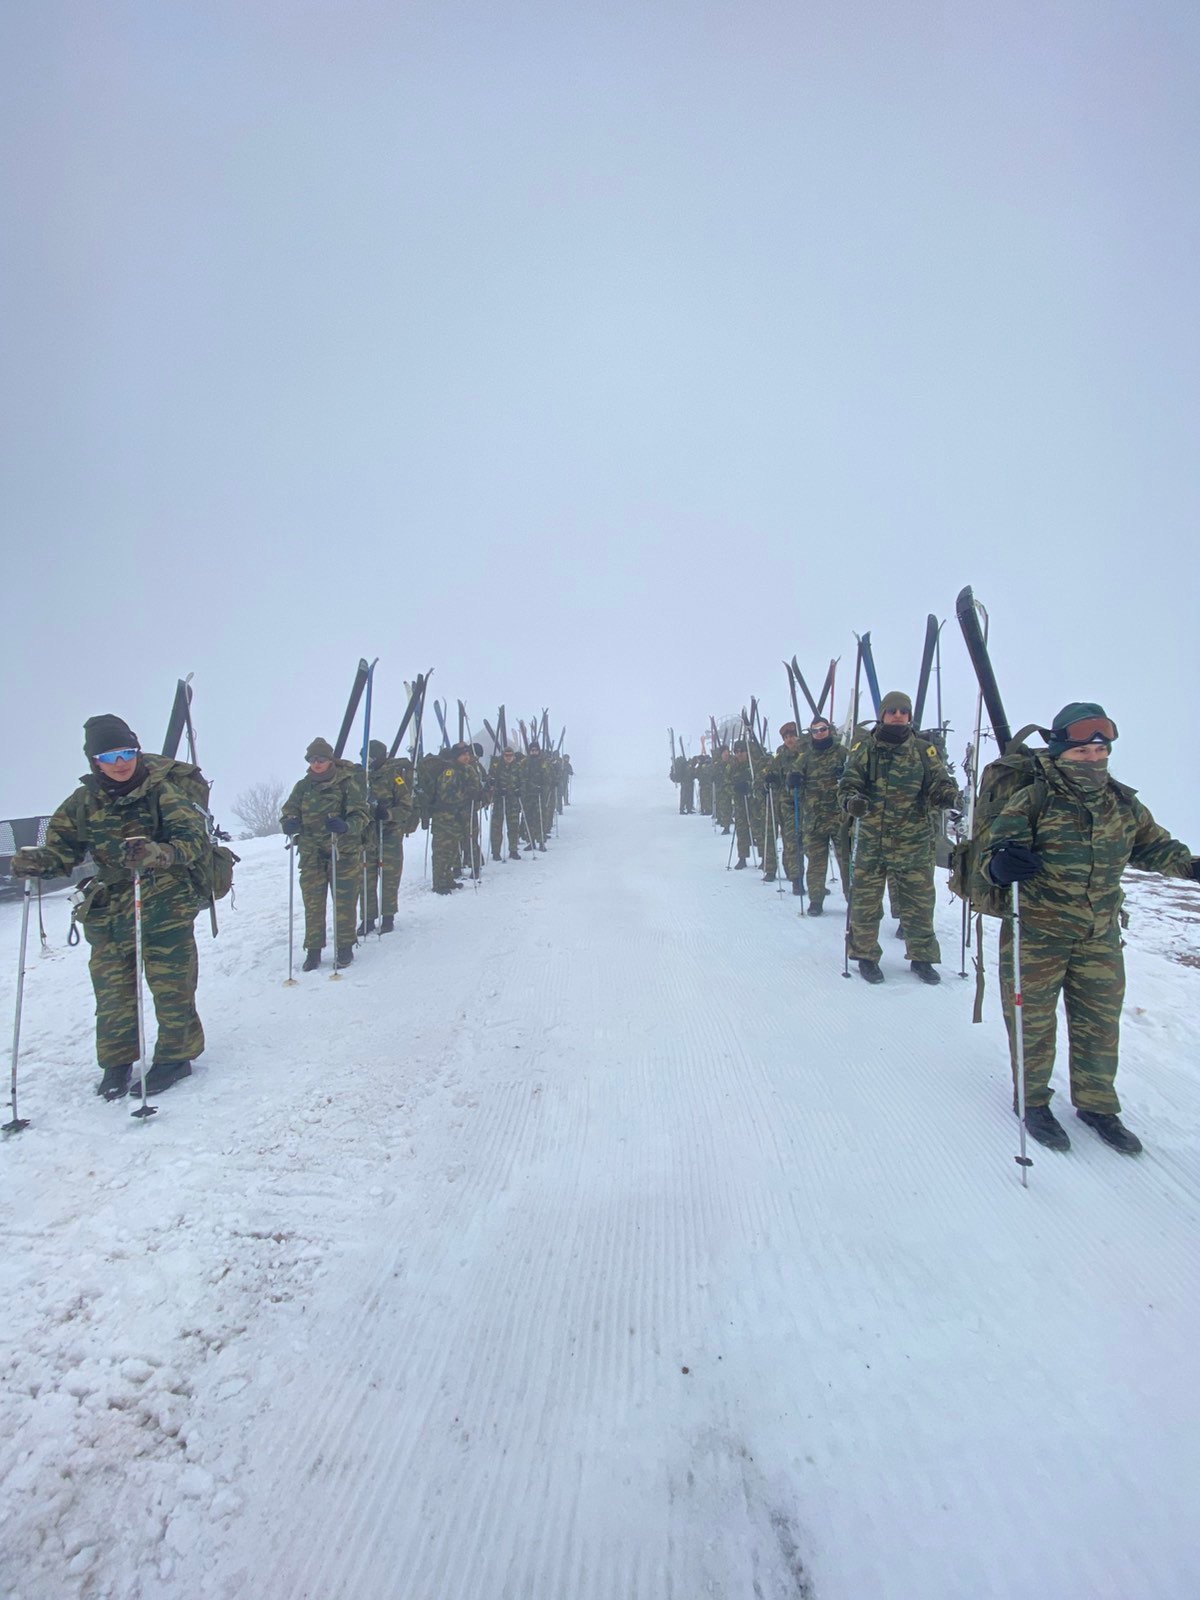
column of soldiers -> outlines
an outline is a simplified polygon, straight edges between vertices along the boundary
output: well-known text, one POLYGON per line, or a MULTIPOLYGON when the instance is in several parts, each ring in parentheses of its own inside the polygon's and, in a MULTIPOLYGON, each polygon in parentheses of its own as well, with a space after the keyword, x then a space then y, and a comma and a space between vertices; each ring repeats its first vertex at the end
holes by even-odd
MULTIPOLYGON (((1062 999, 1068 1020, 1070 1096, 1078 1118, 1115 1149, 1136 1155, 1142 1142, 1121 1120, 1115 1085, 1124 979, 1121 931, 1121 876, 1127 866, 1200 883, 1200 859, 1160 826, 1132 790, 1108 776, 1108 760, 1118 730, 1099 704, 1076 702, 1061 709, 1048 732, 1046 752, 1025 752, 1026 765, 981 842, 981 868, 991 885, 1021 887, 1021 1009, 1017 1011, 1012 916, 1004 917, 1000 937, 1001 990, 1017 1110, 1018 1032, 1023 1036, 1025 1125, 1031 1137, 1051 1149, 1068 1150, 1070 1138, 1050 1108, 1058 1002, 1062 999)), ((827 717, 815 715, 804 738, 791 721, 780 728, 781 743, 770 759, 753 737, 717 749, 713 763, 713 813, 723 835, 733 831, 739 870, 756 850, 767 882, 777 876, 777 839, 782 847, 782 869, 799 896, 807 857, 808 915, 823 915, 831 851, 848 903, 846 956, 872 986, 884 983, 879 936, 886 887, 913 975, 926 984, 939 984, 940 946, 934 929, 936 845, 944 811, 956 816, 963 800, 935 737, 914 728, 909 695, 895 690, 882 698, 876 725, 855 727, 848 749, 827 717)))
MULTIPOLYGON (((49 820, 43 846, 22 848, 11 858, 14 877, 37 879, 68 877, 89 855, 94 871, 77 889, 71 920, 86 936, 96 1008, 97 1093, 109 1100, 127 1095, 140 1048, 136 939, 158 1024, 153 1056, 145 1075, 146 1094, 157 1095, 190 1073, 206 1042, 196 1006, 198 959, 193 920, 213 897, 208 784, 196 767, 142 750, 137 736, 120 717, 91 717, 83 730, 88 772, 49 820)), ((508 748, 496 752, 489 771, 484 771, 482 746, 460 743, 413 766, 409 757, 390 758, 382 741, 369 741, 367 768, 337 756, 330 742, 318 736, 306 747, 306 770, 283 804, 280 826, 297 855, 304 916, 304 972, 320 968, 327 941, 327 908, 332 900, 333 939, 339 968, 352 963, 356 937, 394 932, 406 839, 420 827, 430 831, 434 892, 448 894, 482 872, 482 818, 490 803, 492 858, 499 861, 506 830, 509 860, 521 859, 520 843, 540 853, 569 799, 571 758, 531 743, 525 757, 508 748)))

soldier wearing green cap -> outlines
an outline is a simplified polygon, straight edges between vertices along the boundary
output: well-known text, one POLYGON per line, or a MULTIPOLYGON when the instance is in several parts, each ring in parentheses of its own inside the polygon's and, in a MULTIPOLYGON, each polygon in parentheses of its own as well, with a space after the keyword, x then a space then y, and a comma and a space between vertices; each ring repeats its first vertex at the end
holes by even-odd
POLYGON ((891 877, 904 930, 907 957, 915 975, 930 985, 939 983, 940 948, 932 925, 935 900, 933 854, 931 848, 931 813, 959 802, 959 792, 934 746, 913 733, 911 699, 898 690, 882 697, 879 722, 870 734, 860 734, 853 742, 836 792, 844 812, 856 822, 857 841, 853 852, 849 955, 869 983, 883 982, 878 935, 885 885, 891 877))
POLYGON ((300 851, 299 877, 305 912, 305 972, 319 968, 326 939, 326 902, 330 893, 335 849, 337 856, 337 901, 334 911, 337 965, 347 966, 352 960, 363 857, 363 836, 371 817, 363 771, 359 764, 337 758, 328 740, 318 737, 306 748, 307 771, 293 789, 282 809, 281 829, 294 840, 300 851))
POLYGON ((173 762, 141 752, 137 736, 122 719, 111 714, 90 718, 84 728, 88 773, 49 820, 44 845, 20 849, 13 857, 12 874, 21 877, 65 877, 90 853, 94 868, 74 917, 82 926, 90 948, 89 971, 95 995, 96 1051, 103 1075, 96 1092, 110 1100, 127 1093, 133 1064, 138 1058, 133 873, 137 869, 141 883, 143 969, 154 1000, 158 1029, 153 1062, 146 1074, 147 1093, 157 1094, 191 1072, 191 1062, 204 1049, 204 1034, 195 1004, 199 968, 193 925, 200 901, 192 870, 200 867, 209 845, 203 817, 191 800, 170 781, 173 762))
MULTIPOLYGON (((1115 1085, 1124 981, 1120 915, 1123 899, 1121 876, 1127 866, 1172 877, 1200 879, 1200 864, 1186 846, 1169 836, 1131 789, 1110 776, 1107 764, 1118 730, 1100 704, 1076 701, 1063 707, 1053 721, 1046 754, 1033 755, 1030 781, 1015 791, 990 824, 986 843, 988 876, 999 886, 1019 884, 1026 1125, 1031 1136, 1052 1149, 1069 1149, 1069 1138, 1050 1107, 1058 999, 1063 997, 1068 1027, 1070 1096, 1078 1117, 1114 1148, 1133 1155, 1142 1150, 1140 1139, 1122 1123, 1115 1085)), ((1012 932, 1007 918, 1001 928, 1001 983, 1014 1077, 1016 1073, 1012 932)))
POLYGON ((358 931, 361 936, 373 931, 376 916, 380 914, 380 933, 393 932, 404 862, 404 837, 415 831, 418 821, 416 812, 412 762, 406 757, 390 758, 383 741, 371 740, 368 747, 368 768, 367 779, 371 818, 365 833, 366 901, 358 931))

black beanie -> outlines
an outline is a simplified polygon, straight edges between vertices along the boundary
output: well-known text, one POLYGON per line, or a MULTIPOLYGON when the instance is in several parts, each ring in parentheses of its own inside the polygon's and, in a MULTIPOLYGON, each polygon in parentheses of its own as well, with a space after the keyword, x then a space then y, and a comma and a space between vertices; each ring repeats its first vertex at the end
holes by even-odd
POLYGON ((97 755, 108 751, 128 748, 141 749, 137 736, 123 719, 113 714, 106 714, 89 718, 84 725, 85 742, 84 753, 91 760, 97 755))

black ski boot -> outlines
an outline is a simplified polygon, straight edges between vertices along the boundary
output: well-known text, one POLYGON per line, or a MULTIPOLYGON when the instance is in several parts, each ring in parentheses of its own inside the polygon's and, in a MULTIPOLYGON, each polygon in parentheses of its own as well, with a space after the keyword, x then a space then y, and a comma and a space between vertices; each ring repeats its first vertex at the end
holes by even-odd
POLYGON ((394 915, 384 915, 381 920, 380 925, 380 931, 381 935, 394 931, 394 915))
POLYGON ((354 946, 348 945, 337 947, 337 964, 339 968, 347 967, 353 962, 354 956, 354 946))
POLYGON ((722 835, 729 835, 732 829, 728 826, 724 826, 721 830, 722 835))
POLYGON ((510 850, 508 858, 511 861, 517 861, 523 859, 519 851, 517 850, 510 850))
POLYGON ((372 917, 366 919, 360 923, 356 931, 359 938, 363 938, 368 934, 374 931, 375 923, 375 919, 372 917))
POLYGON ((433 892, 442 895, 450 895, 455 887, 460 887, 460 885, 451 884, 444 886, 433 886, 433 892))
POLYGON ((538 843, 537 849, 541 852, 546 852, 547 846, 543 843, 538 843))
POLYGON ((106 1100, 115 1100, 127 1095, 132 1068, 130 1064, 105 1067, 102 1079, 95 1090, 98 1095, 106 1100))
POLYGON ((305 960, 302 967, 302 971, 307 972, 313 971, 320 967, 322 963, 322 953, 320 949, 314 949, 306 952, 305 960))
POLYGON ((940 974, 931 962, 923 960, 914 960, 910 962, 911 971, 923 982, 929 985, 937 985, 941 982, 940 974))
POLYGON ((1066 1131, 1059 1122, 1048 1105, 1027 1107, 1024 1118, 1025 1128, 1031 1138, 1046 1147, 1054 1150, 1065 1151, 1070 1149, 1070 1140, 1066 1131))
POLYGON ((792 879, 792 893, 796 896, 801 896, 803 891, 800 877, 792 879))
POLYGON ((146 1075, 146 1093, 148 1097, 160 1095, 176 1083, 192 1074, 192 1065, 190 1061, 178 1062, 154 1062, 146 1075))
POLYGON ((1142 1152, 1143 1146, 1139 1138, 1121 1122, 1119 1115, 1094 1112, 1077 1108, 1076 1116, 1096 1132, 1103 1141, 1119 1152, 1134 1155, 1142 1152))
POLYGON ((898 921, 895 929, 894 936, 899 940, 904 940, 906 937, 902 921, 898 921))
POLYGON ((735 864, 734 870, 744 870, 747 866, 747 858, 743 856, 739 856, 735 864))
POLYGON ((869 984, 879 984, 885 981, 884 976, 877 962, 869 959, 858 959, 857 964, 862 976, 869 984))
POLYGON ((814 899, 811 899, 806 913, 810 916, 819 916, 823 914, 823 901, 814 899))

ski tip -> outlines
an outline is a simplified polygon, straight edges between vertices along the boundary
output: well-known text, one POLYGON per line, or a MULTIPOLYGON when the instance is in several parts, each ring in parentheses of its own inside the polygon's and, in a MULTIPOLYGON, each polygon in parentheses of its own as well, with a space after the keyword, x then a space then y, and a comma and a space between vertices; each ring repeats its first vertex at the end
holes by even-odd
POLYGON ((956 599, 956 614, 960 618, 974 609, 974 599, 973 590, 970 585, 965 585, 956 599))

